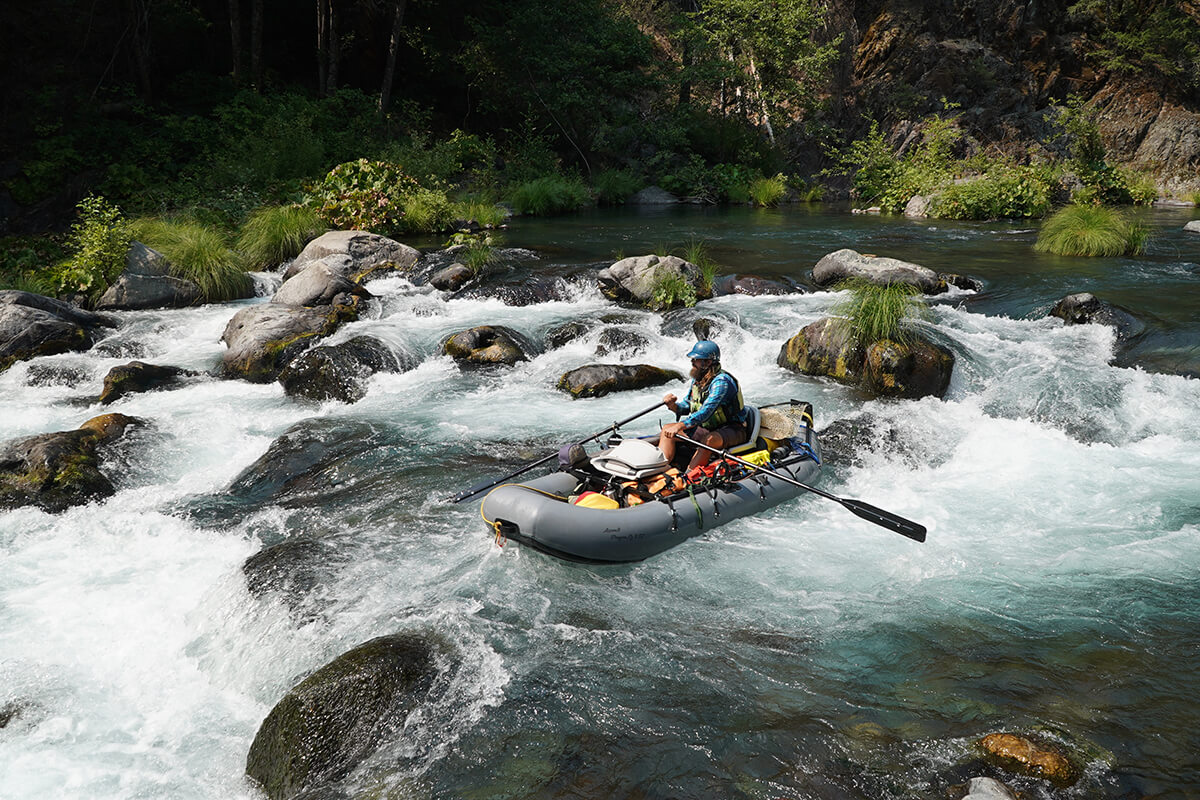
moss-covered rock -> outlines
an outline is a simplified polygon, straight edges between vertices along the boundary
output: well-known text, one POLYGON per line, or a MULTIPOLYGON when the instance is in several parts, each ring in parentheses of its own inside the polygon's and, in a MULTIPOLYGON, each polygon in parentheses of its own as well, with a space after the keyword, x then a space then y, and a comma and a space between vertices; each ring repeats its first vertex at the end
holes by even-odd
POLYGON ((281 372, 295 357, 358 316, 357 298, 340 295, 332 305, 310 308, 268 303, 251 306, 238 312, 228 323, 221 338, 229 347, 223 358, 222 373, 227 377, 241 378, 256 383, 266 383, 276 380, 281 372))
POLYGON ((105 377, 99 400, 100 404, 108 404, 126 395, 158 389, 178 384, 183 378, 197 376, 196 372, 172 366, 153 365, 138 360, 112 368, 105 377))
POLYGON ((817 321, 803 328, 782 346, 776 363, 780 366, 804 374, 826 376, 845 383, 855 383, 859 379, 865 359, 865 350, 855 339, 847 322, 842 318, 828 317, 817 321))
POLYGON ((376 372, 399 372, 416 366, 415 359, 402 359, 383 341, 371 336, 359 336, 337 345, 322 345, 308 350, 293 360, 281 372, 278 378, 287 395, 322 402, 332 399, 352 404, 365 397, 367 379, 376 372))
POLYGON ((313 673, 287 693, 265 718, 250 748, 245 773, 260 785, 271 800, 283 800, 320 786, 334 783, 349 774, 354 767, 400 730, 409 714, 426 698, 436 678, 439 647, 430 639, 416 634, 397 634, 376 638, 353 649, 313 673))
POLYGON ((681 380, 685 377, 678 372, 644 364, 634 365, 602 364, 592 364, 575 369, 561 375, 556 387, 575 398, 596 397, 619 391, 637 390, 681 380))
POLYGON ((492 365, 511 365, 528 360, 527 352, 531 347, 518 332, 504 326, 481 326, 453 334, 443 341, 441 350, 462 364, 479 366, 492 365))
POLYGON ((979 743, 987 758, 1002 767, 1018 773, 1047 779, 1059 787, 1070 786, 1078 780, 1081 771, 1059 749, 1047 743, 1035 742, 1023 736, 1007 733, 995 733, 984 737, 979 743))
MULTIPOLYGON (((692 301, 707 296, 701 271, 696 265, 675 256, 644 255, 622 259, 597 274, 599 290, 609 299, 632 302, 648 307, 661 307, 655 296, 660 286, 666 281, 676 281, 691 288, 692 301)), ((678 305, 679 298, 674 298, 666 307, 678 305)))

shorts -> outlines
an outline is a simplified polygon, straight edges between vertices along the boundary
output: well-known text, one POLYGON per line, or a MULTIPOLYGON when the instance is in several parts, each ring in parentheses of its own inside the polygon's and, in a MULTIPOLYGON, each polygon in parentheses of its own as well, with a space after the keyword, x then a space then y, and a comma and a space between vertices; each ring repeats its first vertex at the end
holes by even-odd
POLYGON ((749 432, 745 423, 732 423, 719 428, 714 431, 700 426, 695 426, 685 430, 685 434, 692 438, 696 438, 696 432, 713 433, 721 434, 724 448, 740 445, 748 441, 749 437, 749 432))

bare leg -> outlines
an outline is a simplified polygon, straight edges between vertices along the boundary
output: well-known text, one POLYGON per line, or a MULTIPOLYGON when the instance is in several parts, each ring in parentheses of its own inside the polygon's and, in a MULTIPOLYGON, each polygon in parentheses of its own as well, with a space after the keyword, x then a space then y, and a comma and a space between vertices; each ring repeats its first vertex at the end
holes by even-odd
MULTIPOLYGON (((719 432, 710 432, 702 428, 697 428, 695 432, 695 437, 696 441, 718 450, 724 448, 724 440, 722 436, 719 432)), ((697 448, 689 464, 689 469, 706 465, 711 459, 712 455, 709 451, 702 448, 697 448)))

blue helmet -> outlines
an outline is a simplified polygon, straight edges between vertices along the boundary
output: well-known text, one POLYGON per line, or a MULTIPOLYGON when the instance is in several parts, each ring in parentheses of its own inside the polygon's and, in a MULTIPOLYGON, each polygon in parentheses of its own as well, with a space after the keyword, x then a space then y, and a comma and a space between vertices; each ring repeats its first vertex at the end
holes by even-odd
POLYGON ((715 361, 720 361, 720 351, 718 345, 714 342, 710 340, 698 340, 687 355, 688 359, 705 359, 715 361))

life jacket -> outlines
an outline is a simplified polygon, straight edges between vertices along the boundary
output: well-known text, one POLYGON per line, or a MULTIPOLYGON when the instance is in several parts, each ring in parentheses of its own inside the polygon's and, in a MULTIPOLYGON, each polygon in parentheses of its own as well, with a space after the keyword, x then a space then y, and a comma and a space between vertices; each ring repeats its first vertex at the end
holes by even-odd
POLYGON ((736 391, 735 400, 727 401, 718 407, 709 419, 700 424, 709 430, 714 430, 731 423, 743 421, 744 413, 744 403, 739 383, 736 378, 722 369, 718 369, 705 383, 703 387, 695 380, 691 385, 688 403, 689 410, 693 412, 702 406, 710 391, 713 381, 718 374, 725 374, 733 381, 736 391))

